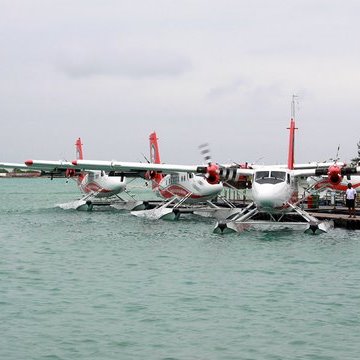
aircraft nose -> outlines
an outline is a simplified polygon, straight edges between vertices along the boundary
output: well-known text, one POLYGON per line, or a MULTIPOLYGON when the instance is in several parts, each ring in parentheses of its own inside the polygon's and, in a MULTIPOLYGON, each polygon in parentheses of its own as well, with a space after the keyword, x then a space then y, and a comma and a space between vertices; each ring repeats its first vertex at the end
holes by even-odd
POLYGON ((262 190, 258 192, 257 201, 256 201, 259 207, 266 209, 272 209, 280 207, 283 205, 283 200, 282 198, 280 189, 275 189, 273 185, 268 187, 263 185, 261 189, 262 190))
POLYGON ((221 184, 215 184, 217 185, 212 185, 212 189, 211 187, 212 192, 217 193, 222 191, 223 189, 223 185, 221 184))
POLYGON ((201 189, 201 196, 205 197, 209 197, 211 198, 217 196, 223 189, 223 185, 221 184, 210 184, 206 183, 205 187, 204 184, 201 189))
POLYGON ((117 193, 123 191, 125 187, 125 183, 123 182, 121 182, 117 180, 116 180, 112 182, 110 187, 112 191, 117 193))

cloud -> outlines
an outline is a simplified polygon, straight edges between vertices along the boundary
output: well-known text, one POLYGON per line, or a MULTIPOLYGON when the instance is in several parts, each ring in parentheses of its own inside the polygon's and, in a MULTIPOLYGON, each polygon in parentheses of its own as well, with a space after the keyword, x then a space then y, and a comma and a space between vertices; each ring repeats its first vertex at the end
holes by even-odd
POLYGON ((212 88, 208 93, 207 96, 210 100, 215 99, 236 93, 237 92, 242 88, 246 88, 247 82, 241 79, 236 79, 226 84, 216 87, 212 88))
POLYGON ((229 0, 224 3, 213 0, 156 1, 100 1, 38 0, 34 2, 3 0, 0 16, 0 49, 1 56, 0 83, 2 131, 0 135, 3 159, 17 162, 24 158, 38 146, 38 156, 53 158, 78 136, 83 136, 89 151, 93 146, 93 155, 99 158, 135 159, 141 147, 147 148, 146 138, 150 130, 157 129, 169 161, 186 163, 194 157, 199 137, 219 146, 216 158, 255 159, 267 153, 267 162, 282 161, 287 144, 287 128, 291 97, 294 92, 301 96, 298 114, 297 161, 328 158, 340 142, 344 157, 353 158, 359 138, 358 106, 360 98, 357 86, 360 80, 359 65, 360 47, 353 36, 360 32, 359 1, 321 0, 275 1, 259 0, 229 0), (350 132, 339 131, 340 120, 345 118, 350 132), (181 151, 172 151, 174 144, 182 144, 183 139, 187 140, 181 151), (19 146, 13 147, 13 137, 7 134, 20 136, 19 146), (98 120, 102 127, 112 131, 99 131, 98 120), (324 134, 319 141, 319 131, 324 134), (45 146, 49 150, 43 155, 45 146), (44 133, 52 135, 45 138, 44 133))
POLYGON ((80 46, 72 46, 65 50, 57 57, 56 64, 57 69, 72 78, 83 78, 97 76, 117 76, 133 78, 160 77, 169 77, 181 75, 191 70, 192 66, 191 61, 186 57, 173 52, 162 49, 134 48, 120 48, 108 46, 98 46, 97 44, 96 49, 82 45, 80 46))

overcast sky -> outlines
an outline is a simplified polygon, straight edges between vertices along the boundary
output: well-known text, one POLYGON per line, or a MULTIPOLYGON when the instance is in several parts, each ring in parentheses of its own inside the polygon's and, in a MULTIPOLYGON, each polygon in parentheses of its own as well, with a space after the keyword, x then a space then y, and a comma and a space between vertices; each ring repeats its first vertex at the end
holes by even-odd
POLYGON ((210 143, 213 158, 219 162, 235 162, 283 163, 287 161, 288 130, 292 94, 298 94, 295 162, 320 161, 334 157, 340 143, 340 158, 345 161, 355 157, 360 136, 360 20, 360 1, 356 0, 152 0, 61 0, 0 0, 0 161, 19 162, 28 159, 74 159, 74 140, 80 136, 83 140, 85 157, 91 159, 130 161, 143 160, 141 153, 148 153, 148 134, 155 129, 159 137, 162 161, 168 163, 202 163, 198 145, 205 142, 210 143))

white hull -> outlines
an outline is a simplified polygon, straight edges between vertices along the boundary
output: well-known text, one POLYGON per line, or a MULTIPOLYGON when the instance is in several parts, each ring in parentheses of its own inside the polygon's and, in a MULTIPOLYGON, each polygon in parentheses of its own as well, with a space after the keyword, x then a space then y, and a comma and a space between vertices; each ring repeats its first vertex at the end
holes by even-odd
POLYGON ((242 222, 232 221, 226 222, 218 222, 214 229, 214 233, 222 234, 231 233, 239 233, 250 230, 272 231, 285 230, 298 231, 302 231, 309 234, 318 234, 322 233, 327 232, 332 229, 334 225, 332 221, 327 221, 321 222, 314 224, 307 222, 285 222, 263 221, 246 221, 242 222))
POLYGON ((91 201, 87 201, 83 200, 80 199, 80 200, 71 201, 71 202, 60 204, 56 204, 57 207, 59 207, 64 210, 72 210, 87 211, 91 211, 93 208, 93 204, 91 201))
POLYGON ((147 220, 157 220, 161 219, 166 220, 177 220, 179 216, 179 213, 174 213, 172 208, 168 208, 164 207, 165 208, 157 208, 153 209, 136 211, 132 211, 131 214, 137 217, 149 219, 147 220))
POLYGON ((110 204, 111 207, 117 210, 135 211, 144 210, 145 208, 143 201, 130 200, 128 201, 120 201, 110 204))
POLYGON ((196 210, 193 211, 193 214, 204 217, 210 218, 214 218, 219 221, 225 219, 229 218, 228 217, 238 213, 243 209, 235 208, 219 208, 221 209, 215 208, 205 208, 201 209, 196 210))

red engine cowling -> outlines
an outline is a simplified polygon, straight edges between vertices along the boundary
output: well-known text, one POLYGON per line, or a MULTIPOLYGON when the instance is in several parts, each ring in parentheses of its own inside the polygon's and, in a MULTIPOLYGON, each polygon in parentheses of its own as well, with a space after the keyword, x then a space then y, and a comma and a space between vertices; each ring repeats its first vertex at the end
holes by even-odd
POLYGON ((330 166, 327 173, 329 182, 334 185, 338 185, 341 181, 342 180, 341 169, 339 166, 333 165, 334 166, 330 166))
POLYGON ((152 170, 150 170, 146 172, 144 176, 145 179, 148 180, 153 180, 156 176, 157 174, 158 173, 152 170))
POLYGON ((214 185, 214 184, 218 184, 220 181, 219 166, 215 164, 210 164, 207 168, 206 174, 206 178, 208 183, 214 185))
POLYGON ((70 168, 66 169, 65 176, 68 178, 72 177, 76 175, 76 173, 75 169, 68 169, 70 168))

